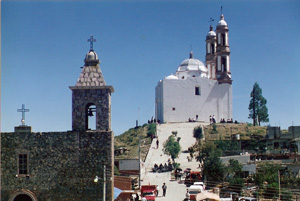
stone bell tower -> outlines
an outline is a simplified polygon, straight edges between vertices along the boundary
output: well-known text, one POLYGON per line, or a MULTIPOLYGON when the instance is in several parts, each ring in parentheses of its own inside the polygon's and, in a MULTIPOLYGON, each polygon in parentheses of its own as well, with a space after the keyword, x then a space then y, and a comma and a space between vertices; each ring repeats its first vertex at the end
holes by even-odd
POLYGON ((72 131, 84 131, 89 130, 89 117, 95 116, 96 125, 95 129, 101 131, 111 131, 111 95, 114 91, 114 88, 111 86, 107 86, 100 68, 100 62, 96 53, 93 49, 93 43, 96 41, 91 34, 91 38, 87 41, 90 42, 90 49, 86 56, 84 60, 85 64, 75 86, 69 86, 72 91, 72 131))

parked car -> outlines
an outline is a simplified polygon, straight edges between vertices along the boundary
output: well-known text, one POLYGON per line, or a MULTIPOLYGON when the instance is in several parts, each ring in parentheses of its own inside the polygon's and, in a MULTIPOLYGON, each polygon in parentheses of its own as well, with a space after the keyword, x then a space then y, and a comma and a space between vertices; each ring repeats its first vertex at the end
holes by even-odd
POLYGON ((196 201, 196 195, 199 193, 203 192, 204 190, 203 186, 199 185, 191 185, 188 189, 188 191, 190 195, 190 196, 189 200, 192 201, 196 201))

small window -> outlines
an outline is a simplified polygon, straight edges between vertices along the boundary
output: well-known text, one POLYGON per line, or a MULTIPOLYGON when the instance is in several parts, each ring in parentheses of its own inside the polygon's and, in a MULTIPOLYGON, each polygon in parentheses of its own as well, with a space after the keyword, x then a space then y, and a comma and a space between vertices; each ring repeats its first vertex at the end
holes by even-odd
POLYGON ((200 91, 200 87, 195 87, 195 95, 201 95, 200 91))
POLYGON ((175 111, 175 107, 173 107, 172 110, 175 111))
POLYGON ((212 42, 211 47, 211 54, 214 54, 215 52, 214 44, 212 42))
POLYGON ((221 38, 222 44, 221 45, 225 46, 226 45, 225 42, 225 34, 223 34, 221 35, 222 39, 221 38))
POLYGON ((28 174, 28 154, 19 154, 18 159, 18 173, 21 174, 28 174))
POLYGON ((186 77, 182 76, 182 80, 183 79, 186 77))
POLYGON ((221 62, 221 66, 222 72, 226 72, 227 70, 226 62, 226 58, 222 57, 221 62))

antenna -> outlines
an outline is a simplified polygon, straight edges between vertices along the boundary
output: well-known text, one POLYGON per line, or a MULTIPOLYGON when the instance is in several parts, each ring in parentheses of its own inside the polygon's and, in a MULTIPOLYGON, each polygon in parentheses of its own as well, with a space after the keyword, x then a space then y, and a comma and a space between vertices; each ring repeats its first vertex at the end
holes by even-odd
POLYGON ((221 16, 223 13, 223 7, 221 5, 221 16))

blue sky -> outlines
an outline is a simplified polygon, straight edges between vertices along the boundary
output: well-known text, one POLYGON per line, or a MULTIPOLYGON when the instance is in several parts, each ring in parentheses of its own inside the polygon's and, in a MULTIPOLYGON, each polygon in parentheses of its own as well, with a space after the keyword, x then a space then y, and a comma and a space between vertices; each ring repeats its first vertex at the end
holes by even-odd
POLYGON ((155 114, 155 86, 159 80, 175 72, 182 61, 188 57, 191 48, 195 57, 204 62, 205 52, 205 37, 209 30, 209 17, 214 18, 213 26, 215 27, 220 18, 220 7, 223 6, 223 12, 229 27, 229 37, 231 69, 233 82, 233 119, 244 122, 250 122, 248 108, 251 90, 255 82, 258 82, 268 103, 270 125, 279 126, 285 129, 292 124, 300 126, 300 89, 300 0, 243 0, 181 1, 177 0, 155 1, 12 1, 4 0, 1 4, 1 44, 1 132, 10 132, 21 123, 21 113, 16 111, 24 104, 31 110, 26 115, 26 124, 32 126, 33 132, 71 130, 71 91, 68 87, 75 85, 81 71, 80 67, 84 65, 83 59, 89 50, 89 44, 86 40, 92 35, 98 40, 93 46, 101 61, 100 66, 107 84, 113 86, 115 91, 112 95, 112 130, 118 135, 130 128, 134 127, 137 118, 142 125, 155 114))

